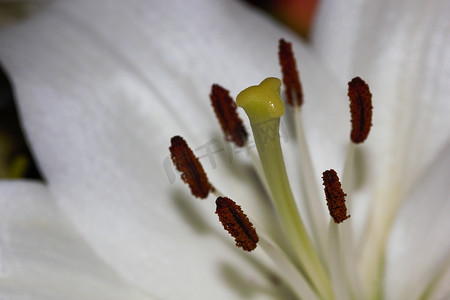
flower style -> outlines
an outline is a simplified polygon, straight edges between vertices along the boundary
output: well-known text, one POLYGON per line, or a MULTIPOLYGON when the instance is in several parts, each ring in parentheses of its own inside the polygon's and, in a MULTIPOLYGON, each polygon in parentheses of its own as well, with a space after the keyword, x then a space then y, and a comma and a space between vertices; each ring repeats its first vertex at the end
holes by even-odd
MULTIPOLYGON (((212 83, 220 82, 235 95, 241 90, 279 72, 273 44, 281 37, 296 40, 286 29, 240 3, 232 1, 164 1, 78 1, 45 2, 27 20, 1 29, 0 35, 0 59, 12 77, 25 130, 47 183, 0 182, 1 220, 0 250, 1 268, 0 294, 5 298, 30 299, 234 299, 296 299, 284 284, 275 284, 271 275, 274 268, 261 253, 241 253, 219 227, 213 201, 195 202, 180 183, 169 185, 165 171, 168 137, 182 133, 194 148, 205 143, 204 137, 218 137, 218 126, 209 106, 208 95, 212 83)), ((445 230, 449 226, 448 179, 450 170, 448 83, 449 72, 447 2, 411 0, 407 3, 372 1, 323 1, 310 44, 294 42, 305 94, 303 120, 316 174, 331 168, 341 171, 348 143, 349 119, 345 88, 347 80, 359 74, 369 83, 374 97, 374 126, 369 139, 355 154, 358 179, 352 198, 355 208, 350 219, 360 225, 371 214, 367 234, 358 233, 370 247, 364 249, 364 274, 374 274, 377 250, 385 246, 384 299, 417 299, 432 275, 449 276, 447 263, 450 243, 445 230)), ((253 173, 241 162, 243 155, 230 158, 215 156, 216 167, 204 164, 209 177, 254 220, 263 225, 262 231, 273 237, 279 231, 263 191, 252 179, 253 173)), ((431 299, 447 299, 449 291, 444 278, 427 297, 431 299)), ((285 142, 282 147, 287 161, 298 161, 295 143, 285 142)), ((293 185, 295 195, 302 195, 302 187, 293 185)), ((295 174, 296 165, 288 166, 288 173, 295 174)))

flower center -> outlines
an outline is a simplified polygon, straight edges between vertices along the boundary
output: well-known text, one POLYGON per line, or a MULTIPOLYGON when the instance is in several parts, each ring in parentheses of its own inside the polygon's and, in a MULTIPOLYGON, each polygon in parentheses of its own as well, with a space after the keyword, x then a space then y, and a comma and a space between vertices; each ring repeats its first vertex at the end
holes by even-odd
MULTIPOLYGON (((189 185, 193 195, 200 198, 206 198, 211 191, 216 194, 216 212, 222 225, 235 239, 236 245, 246 251, 252 251, 259 245, 273 259, 277 266, 282 266, 282 272, 278 273, 302 299, 362 299, 360 278, 354 262, 351 258, 353 252, 346 247, 352 244, 352 232, 348 223, 343 221, 348 219, 345 195, 337 174, 333 169, 323 172, 323 183, 327 204, 332 221, 326 217, 321 205, 322 198, 320 194, 303 128, 300 107, 303 102, 303 95, 298 73, 290 43, 280 39, 279 56, 288 104, 294 106, 295 124, 300 153, 301 174, 305 191, 305 202, 306 213, 301 215, 290 187, 280 143, 279 127, 285 108, 280 96, 281 81, 276 78, 267 78, 258 85, 247 88, 238 95, 235 103, 227 90, 215 83, 212 87, 210 97, 212 106, 218 119, 227 141, 235 143, 239 147, 245 147, 255 157, 253 150, 248 147, 247 140, 248 135, 236 111, 236 104, 244 109, 249 119, 258 153, 259 160, 254 160, 254 166, 273 204, 283 229, 282 233, 289 242, 281 248, 263 232, 257 232, 247 216, 235 202, 219 193, 208 180, 204 171, 198 160, 182 138, 178 136, 172 138, 171 155, 174 164, 182 174, 182 179, 189 185)), ((371 125, 371 96, 368 86, 361 78, 357 77, 350 82, 348 92, 352 118, 351 140, 354 144, 363 142, 367 138, 371 125)), ((349 188, 353 164, 347 163, 344 172, 344 189, 349 188)), ((348 161, 354 159, 349 154, 348 161)), ((257 230, 259 225, 254 222, 257 230)))

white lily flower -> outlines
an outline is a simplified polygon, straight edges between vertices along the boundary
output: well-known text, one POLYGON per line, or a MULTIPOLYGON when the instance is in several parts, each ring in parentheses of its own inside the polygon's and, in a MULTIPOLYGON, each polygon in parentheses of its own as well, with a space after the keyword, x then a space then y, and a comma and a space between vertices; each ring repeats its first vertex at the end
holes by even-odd
MULTIPOLYGON (((166 164, 170 137, 180 134, 195 148, 220 139, 218 126, 210 107, 208 96, 211 84, 218 82, 230 89, 232 95, 268 76, 279 76, 275 45, 281 36, 293 41, 306 97, 302 115, 315 174, 331 168, 342 171, 348 146, 349 120, 346 81, 359 74, 370 83, 374 109, 373 127, 369 138, 360 149, 357 164, 361 182, 352 192, 352 222, 362 247, 358 265, 366 297, 379 287, 383 299, 450 299, 449 268, 450 240, 448 236, 450 208, 448 179, 450 175, 450 107, 448 103, 450 71, 448 1, 324 1, 321 6, 311 44, 301 42, 285 28, 238 1, 192 1, 100 1, 78 0, 46 2, 25 20, 0 29, 0 60, 12 77, 24 127, 37 161, 46 179, 45 184, 22 181, 0 183, 1 220, 0 231, 0 295, 6 299, 298 299, 284 284, 273 284, 272 273, 281 271, 260 250, 247 254, 237 249, 218 223, 213 201, 196 202, 177 178, 175 185, 166 164), (378 277, 378 264, 384 262, 382 276, 378 277), (367 231, 357 227, 367 221, 367 231), (428 295, 423 294, 435 278, 428 295)), ((263 226, 259 230, 274 238, 280 230, 264 191, 243 162, 247 159, 242 153, 227 157, 224 149, 212 161, 202 160, 211 182, 242 206, 248 216, 263 226)), ((301 200, 302 189, 295 183, 298 158, 296 143, 287 138, 282 145, 294 193, 301 200)))

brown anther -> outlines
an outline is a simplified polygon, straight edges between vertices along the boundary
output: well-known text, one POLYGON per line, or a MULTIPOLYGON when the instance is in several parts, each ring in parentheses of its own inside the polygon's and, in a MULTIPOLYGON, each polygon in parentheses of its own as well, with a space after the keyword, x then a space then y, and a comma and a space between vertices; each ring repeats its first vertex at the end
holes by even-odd
POLYGON ((230 142, 234 142, 239 148, 244 146, 248 136, 242 121, 239 117, 237 113, 237 106, 235 102, 229 95, 229 91, 217 84, 214 84, 212 87, 210 97, 212 106, 219 121, 222 129, 225 135, 226 140, 230 142))
POLYGON ((232 200, 228 198, 224 197, 218 197, 216 200, 216 213, 219 217, 219 219, 225 229, 235 238, 236 246, 240 247, 244 250, 249 252, 255 249, 259 240, 259 238, 254 227, 239 205, 238 205, 232 200))
POLYGON ((203 199, 207 197, 210 191, 214 191, 214 187, 209 182, 206 174, 198 159, 182 137, 178 136, 174 136, 171 140, 171 145, 169 149, 171 154, 171 158, 177 169, 182 173, 181 179, 190 186, 191 192, 195 197, 203 199))
POLYGON ((350 217, 350 215, 347 215, 347 209, 345 203, 345 198, 346 194, 342 190, 340 181, 336 173, 333 169, 323 172, 323 182, 326 199, 329 212, 335 223, 340 223, 350 217))
POLYGON ((287 99, 287 103, 292 106, 301 106, 303 102, 303 94, 301 84, 299 78, 299 74, 296 65, 296 61, 293 54, 292 49, 291 43, 287 42, 283 39, 279 39, 279 49, 278 53, 279 57, 279 62, 282 68, 283 82, 285 86, 286 90, 287 99))
POLYGON ((360 143, 364 142, 368 135, 370 130, 372 117, 372 95, 370 92, 368 84, 359 77, 354 77, 348 84, 348 95, 350 99, 351 123, 352 124, 351 137, 352 142, 356 143, 360 143))

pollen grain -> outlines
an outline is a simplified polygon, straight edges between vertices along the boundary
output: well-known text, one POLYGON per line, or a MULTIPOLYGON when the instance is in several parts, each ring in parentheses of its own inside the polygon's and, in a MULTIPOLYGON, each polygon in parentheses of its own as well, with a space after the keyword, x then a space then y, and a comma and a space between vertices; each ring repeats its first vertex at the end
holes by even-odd
POLYGON ((359 77, 354 77, 348 84, 348 95, 350 99, 351 122, 352 126, 351 133, 351 139, 355 144, 364 142, 368 135, 372 124, 372 95, 370 92, 368 84, 363 80, 359 77))
POLYGON ((171 140, 171 145, 169 149, 171 154, 171 158, 178 171, 182 172, 181 179, 189 185, 191 192, 195 197, 205 199, 210 192, 214 191, 214 187, 210 183, 204 170, 198 159, 183 138, 179 136, 174 136, 171 140))
POLYGON ((240 247, 244 250, 249 252, 255 249, 259 240, 258 236, 255 229, 250 221, 239 205, 238 205, 232 200, 228 198, 224 197, 218 197, 216 201, 216 213, 219 217, 219 219, 223 226, 226 231, 235 238, 236 246, 240 247))
POLYGON ((248 135, 246 131, 242 121, 239 117, 237 113, 237 106, 234 100, 229 96, 229 91, 217 84, 212 85, 210 97, 213 108, 218 119, 225 136, 226 140, 230 142, 234 142, 238 147, 243 147, 247 140, 248 135))
POLYGON ((323 182, 326 199, 329 212, 335 223, 340 223, 350 217, 350 215, 347 215, 347 209, 345 203, 345 198, 346 194, 342 190, 340 182, 336 172, 332 169, 323 172, 323 182))
POLYGON ((279 49, 278 54, 279 58, 279 62, 281 66, 283 78, 283 82, 285 86, 287 98, 287 104, 294 106, 301 106, 303 103, 303 95, 302 88, 299 77, 299 73, 297 69, 296 62, 292 49, 292 44, 289 42, 287 42, 283 39, 279 39, 279 49))

